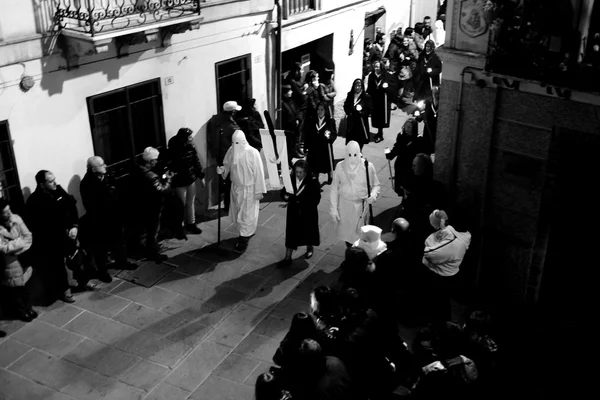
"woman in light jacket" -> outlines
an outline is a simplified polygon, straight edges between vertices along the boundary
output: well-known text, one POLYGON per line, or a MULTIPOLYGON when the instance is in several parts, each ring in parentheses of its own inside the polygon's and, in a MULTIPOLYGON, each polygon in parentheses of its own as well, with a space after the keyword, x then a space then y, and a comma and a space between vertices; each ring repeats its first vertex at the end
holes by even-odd
POLYGON ((26 322, 29 322, 38 316, 31 306, 29 295, 25 286, 32 274, 32 268, 28 266, 25 270, 18 258, 32 246, 32 234, 27 227, 20 216, 12 213, 8 202, 4 199, 0 199, 0 208, 1 212, 0 217, 1 222, 0 227, 0 249, 2 273, 0 283, 2 287, 3 297, 3 303, 7 305, 9 309, 9 313, 13 316, 26 322))

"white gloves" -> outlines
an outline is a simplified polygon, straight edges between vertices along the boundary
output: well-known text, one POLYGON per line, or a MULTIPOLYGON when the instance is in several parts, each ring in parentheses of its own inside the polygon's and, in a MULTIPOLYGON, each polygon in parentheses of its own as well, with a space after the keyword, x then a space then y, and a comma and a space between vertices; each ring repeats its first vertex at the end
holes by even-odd
POLYGON ((367 202, 370 206, 372 204, 376 201, 376 197, 372 195, 367 198, 367 202))
POLYGON ((356 104, 356 110, 360 112, 361 110, 362 112, 362 107, 359 103, 357 106, 356 104))
POLYGON ((337 210, 331 213, 332 219, 333 217, 334 222, 339 222, 341 219, 339 214, 337 210))
POLYGON ((329 139, 331 135, 331 132, 328 130, 326 130, 324 134, 327 139, 329 139))
POLYGON ((217 174, 221 175, 223 174, 225 170, 224 166, 217 166, 217 174))
POLYGON ((263 194, 261 193, 257 193, 254 195, 254 199, 257 200, 261 200, 263 198, 263 194))

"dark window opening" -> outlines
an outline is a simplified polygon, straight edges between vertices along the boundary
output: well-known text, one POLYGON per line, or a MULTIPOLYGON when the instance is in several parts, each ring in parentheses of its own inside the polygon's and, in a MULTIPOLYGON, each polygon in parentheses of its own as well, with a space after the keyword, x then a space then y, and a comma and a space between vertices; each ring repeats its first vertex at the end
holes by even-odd
POLYGON ((142 153, 145 148, 149 146, 155 147, 160 149, 165 147, 165 138, 160 80, 155 79, 102 94, 90 97, 87 100, 95 155, 102 157, 107 165, 110 172, 118 178, 128 174, 130 166, 142 153))
POLYGON ((4 198, 10 202, 12 211, 18 214, 21 210, 23 205, 23 199, 14 153, 12 141, 10 134, 8 121, 0 121, 0 198, 4 198))
POLYGON ((241 106, 247 98, 251 98, 252 92, 251 56, 249 54, 240 57, 220 62, 215 64, 215 69, 217 92, 217 111, 220 112, 224 103, 228 101, 235 101, 241 106))

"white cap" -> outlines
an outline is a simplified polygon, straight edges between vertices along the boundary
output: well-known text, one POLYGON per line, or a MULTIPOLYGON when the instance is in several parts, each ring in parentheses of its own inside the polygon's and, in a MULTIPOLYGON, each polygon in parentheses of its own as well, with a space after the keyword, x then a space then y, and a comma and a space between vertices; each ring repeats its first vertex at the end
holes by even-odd
POLYGON ((157 160, 159 156, 159 151, 155 148, 151 147, 147 147, 144 151, 142 155, 143 160, 147 162, 153 160, 157 160))
POLYGON ((235 111, 239 111, 243 108, 235 101, 227 101, 223 106, 223 111, 228 112, 235 111))

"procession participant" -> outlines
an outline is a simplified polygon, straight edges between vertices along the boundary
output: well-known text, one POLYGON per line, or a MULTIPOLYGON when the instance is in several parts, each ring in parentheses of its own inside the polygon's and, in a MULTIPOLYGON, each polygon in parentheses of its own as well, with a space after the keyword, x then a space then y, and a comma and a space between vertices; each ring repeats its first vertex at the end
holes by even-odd
POLYGON ((279 267, 289 266, 292 262, 292 253, 299 246, 307 245, 306 259, 311 258, 313 254, 313 246, 319 246, 320 240, 318 218, 318 210, 317 208, 321 198, 320 188, 318 179, 310 174, 308 162, 299 159, 294 165, 294 175, 292 178, 293 193, 288 193, 284 187, 281 192, 282 199, 288 203, 286 222, 286 233, 285 240, 286 252, 285 259, 278 264, 279 267))
POLYGON ((266 191, 266 186, 262 161, 259 152, 249 145, 243 132, 238 130, 233 133, 231 146, 224 157, 223 166, 216 167, 218 174, 226 178, 230 173, 232 183, 229 215, 238 230, 240 235, 234 249, 237 253, 243 253, 247 248, 249 240, 254 234, 257 228, 259 211, 259 203, 266 191))
POLYGON ((389 128, 390 124, 392 92, 388 82, 389 78, 385 68, 380 61, 373 62, 373 72, 369 74, 368 79, 367 92, 372 100, 373 112, 371 116, 371 122, 373 126, 378 129, 375 139, 375 143, 383 142, 383 128, 389 128))
POLYGON ((347 122, 346 145, 351 141, 357 142, 361 149, 364 144, 369 143, 370 139, 369 117, 372 110, 372 105, 371 98, 364 90, 363 79, 355 79, 353 83, 352 88, 348 93, 344 105, 344 110, 347 116, 347 122))
POLYGON ((329 110, 325 102, 318 103, 316 118, 304 125, 306 145, 308 152, 307 159, 312 171, 318 179, 320 173, 326 173, 328 177, 327 183, 331 185, 332 179, 334 159, 331 147, 337 137, 337 131, 334 119, 329 114, 329 110))
POLYGON ((360 237, 361 227, 365 225, 369 205, 375 202, 380 192, 380 185, 375 168, 372 163, 368 162, 369 181, 372 187, 369 194, 367 190, 367 179, 364 159, 361 156, 359 144, 351 140, 346 147, 345 159, 336 166, 331 191, 331 207, 330 212, 337 225, 337 235, 339 240, 344 240, 349 248, 360 237))

